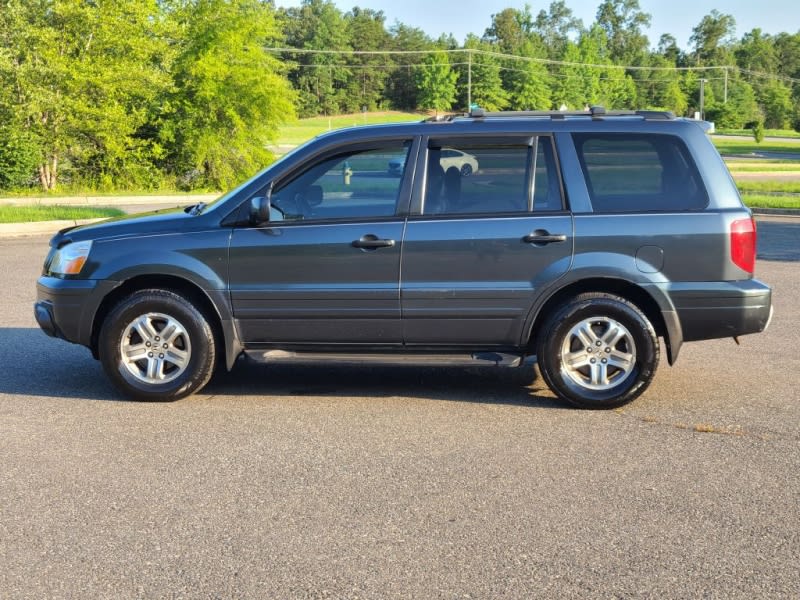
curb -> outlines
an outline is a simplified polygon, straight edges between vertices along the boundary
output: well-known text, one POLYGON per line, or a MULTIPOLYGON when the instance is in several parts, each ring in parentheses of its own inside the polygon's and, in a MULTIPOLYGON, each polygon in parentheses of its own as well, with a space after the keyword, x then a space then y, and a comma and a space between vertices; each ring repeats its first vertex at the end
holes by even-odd
POLYGON ((788 209, 766 208, 752 208, 751 211, 755 216, 775 216, 796 217, 794 218, 800 217, 800 209, 788 209))
POLYGON ((106 220, 105 218, 94 218, 90 219, 66 220, 45 221, 22 223, 0 223, 0 237, 17 237, 31 235, 49 234, 52 235, 63 228, 95 223, 106 220))
POLYGON ((180 195, 130 196, 78 196, 56 197, 0 197, 0 205, 54 205, 77 206, 87 205, 98 206, 134 205, 161 204, 168 204, 172 203, 176 205, 189 204, 200 202, 209 202, 219 197, 218 193, 210 194, 180 195))

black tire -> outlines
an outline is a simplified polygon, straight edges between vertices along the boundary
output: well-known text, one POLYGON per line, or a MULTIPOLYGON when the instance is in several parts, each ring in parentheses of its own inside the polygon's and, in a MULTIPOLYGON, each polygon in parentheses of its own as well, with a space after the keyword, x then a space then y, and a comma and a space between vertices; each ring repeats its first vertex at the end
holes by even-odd
POLYGON ((460 170, 462 176, 465 177, 469 177, 473 172, 471 165, 467 163, 467 164, 462 165, 462 166, 460 170))
POLYGON ((207 317, 186 299, 173 292, 159 289, 147 289, 135 292, 118 303, 105 318, 100 331, 98 346, 101 363, 108 376, 119 390, 128 397, 148 401, 174 401, 200 390, 210 379, 214 371, 216 352, 215 338, 207 317), (123 358, 123 346, 126 354, 129 358, 123 358))
POLYGON ((653 326, 639 308, 621 297, 604 293, 584 293, 571 300, 562 308, 549 315, 537 338, 536 347, 540 372, 548 387, 561 398, 578 407, 593 409, 610 409, 629 403, 645 391, 653 379, 659 360, 659 345, 653 326))

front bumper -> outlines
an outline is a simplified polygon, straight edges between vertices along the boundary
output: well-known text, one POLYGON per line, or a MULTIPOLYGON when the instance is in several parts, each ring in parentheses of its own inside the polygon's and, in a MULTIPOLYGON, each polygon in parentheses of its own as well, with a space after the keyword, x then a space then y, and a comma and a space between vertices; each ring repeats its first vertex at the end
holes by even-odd
POLYGON ((34 315, 41 329, 48 335, 83 345, 90 346, 91 330, 95 313, 107 291, 114 287, 114 282, 91 280, 62 279, 53 277, 41 276, 37 282, 37 300, 34 305, 34 315))

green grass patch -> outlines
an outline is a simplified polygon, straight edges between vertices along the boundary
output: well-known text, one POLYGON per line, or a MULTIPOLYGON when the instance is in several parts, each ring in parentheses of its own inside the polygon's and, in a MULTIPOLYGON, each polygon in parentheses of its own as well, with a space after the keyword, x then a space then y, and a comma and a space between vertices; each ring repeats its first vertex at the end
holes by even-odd
POLYGON ((114 217, 124 215, 123 211, 114 208, 58 205, 49 206, 41 205, 24 206, 16 205, 0 205, 0 223, 17 223, 58 220, 71 220, 114 217))
POLYGON ((726 163, 729 169, 734 176, 738 173, 751 173, 755 172, 762 173, 791 173, 796 172, 800 173, 800 163, 796 160, 785 161, 780 163, 755 160, 750 161, 728 160, 726 163))
MULTIPOLYGON (((776 129, 764 129, 764 135, 768 137, 777 137, 795 139, 800 139, 800 132, 792 130, 776 129)), ((717 129, 714 135, 723 135, 748 136, 752 137, 754 132, 750 129, 717 129)))
POLYGON ((800 209, 800 196, 766 196, 754 194, 746 194, 742 196, 744 202, 748 207, 755 208, 766 208, 789 209, 800 209))
POLYGON ((754 140, 726 139, 712 136, 712 141, 721 154, 747 154, 765 152, 796 153, 800 159, 800 141, 765 141, 758 145, 754 140))
POLYGON ((398 122, 421 121, 426 117, 421 114, 396 111, 382 111, 378 112, 358 113, 333 116, 324 116, 301 119, 292 124, 281 127, 279 135, 274 144, 280 146, 301 144, 320 134, 333 130, 348 127, 398 122))
POLYGON ((773 192, 800 194, 800 178, 796 181, 770 180, 753 180, 743 179, 736 182, 740 191, 746 193, 773 192))

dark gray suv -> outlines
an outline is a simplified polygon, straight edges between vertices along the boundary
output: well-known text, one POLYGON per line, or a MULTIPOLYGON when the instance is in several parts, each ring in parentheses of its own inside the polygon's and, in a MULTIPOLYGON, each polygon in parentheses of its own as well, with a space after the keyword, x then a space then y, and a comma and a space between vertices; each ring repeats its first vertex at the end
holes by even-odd
POLYGON ((483 113, 428 122, 353 128, 316 137, 214 203, 129 217, 62 231, 54 237, 38 284, 37 321, 47 334, 87 346, 122 393, 142 400, 169 400, 189 395, 205 385, 218 365, 231 369, 242 353, 261 361, 356 360, 367 368, 374 362, 516 366, 535 355, 545 383, 560 397, 583 408, 611 408, 633 400, 649 386, 659 362, 661 337, 671 365, 684 342, 764 331, 771 316, 771 289, 754 278, 756 227, 720 157, 698 123, 655 112, 608 113, 598 108, 582 113, 483 113))

